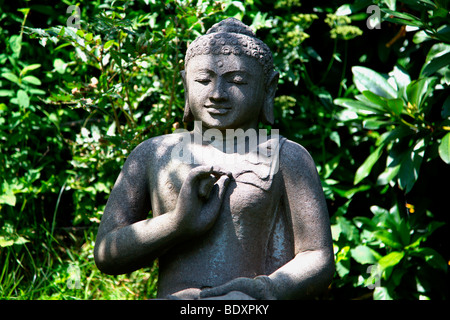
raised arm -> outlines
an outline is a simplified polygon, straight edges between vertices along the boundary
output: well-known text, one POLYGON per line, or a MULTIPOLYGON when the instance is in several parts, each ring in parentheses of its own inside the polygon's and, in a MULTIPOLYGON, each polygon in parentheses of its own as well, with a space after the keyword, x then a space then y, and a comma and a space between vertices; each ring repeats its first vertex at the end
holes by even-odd
POLYGON ((172 211, 147 220, 147 216, 151 208, 148 172, 149 160, 148 156, 151 152, 151 144, 147 141, 135 148, 128 158, 115 184, 107 203, 98 232, 94 252, 94 256, 97 267, 103 272, 110 274, 119 274, 131 272, 148 265, 156 258, 172 247, 187 238, 197 235, 211 227, 215 220, 223 199, 223 195, 229 179, 227 175, 216 168, 208 167, 199 167, 192 169, 181 189, 176 208, 172 211))

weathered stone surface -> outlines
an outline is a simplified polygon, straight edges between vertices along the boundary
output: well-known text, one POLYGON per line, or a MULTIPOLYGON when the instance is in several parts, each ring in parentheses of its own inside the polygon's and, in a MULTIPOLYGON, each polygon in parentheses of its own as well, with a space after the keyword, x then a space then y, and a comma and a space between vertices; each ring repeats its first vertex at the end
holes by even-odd
POLYGON ((303 147, 280 136, 273 129, 271 136, 258 129, 259 122, 273 123, 273 103, 279 74, 274 70, 270 50, 250 29, 239 21, 231 18, 214 25, 206 34, 195 40, 187 50, 185 69, 182 73, 185 90, 185 121, 196 121, 193 132, 179 132, 149 139, 138 146, 129 156, 116 182, 106 206, 98 232, 95 249, 95 260, 99 269, 106 273, 117 274, 129 272, 152 264, 154 259, 159 258, 158 298, 179 299, 293 299, 313 297, 327 287, 334 273, 334 263, 328 213, 320 181, 312 158, 303 147), (153 217, 147 218, 151 209, 153 217))

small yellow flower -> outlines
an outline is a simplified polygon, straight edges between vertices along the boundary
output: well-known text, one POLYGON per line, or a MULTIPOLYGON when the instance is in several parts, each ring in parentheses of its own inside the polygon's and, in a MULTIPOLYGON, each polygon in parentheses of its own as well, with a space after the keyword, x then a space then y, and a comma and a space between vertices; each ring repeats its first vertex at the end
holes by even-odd
POLYGON ((409 211, 410 214, 411 212, 411 214, 415 212, 414 205, 407 203, 406 203, 405 207, 406 205, 406 207, 409 211))
POLYGON ((417 106, 415 104, 411 104, 409 101, 407 104, 407 112, 411 114, 417 111, 417 106))

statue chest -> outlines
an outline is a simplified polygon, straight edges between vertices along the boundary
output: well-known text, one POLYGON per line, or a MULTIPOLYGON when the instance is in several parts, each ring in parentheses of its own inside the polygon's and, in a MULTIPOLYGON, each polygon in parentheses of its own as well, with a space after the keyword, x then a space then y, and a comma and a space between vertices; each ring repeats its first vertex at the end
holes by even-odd
MULTIPOLYGON (((279 181, 276 175, 272 177, 268 177, 261 173, 265 168, 260 168, 256 165, 250 165, 242 161, 241 163, 235 162, 227 164, 222 162, 220 166, 223 170, 232 172, 233 178, 228 187, 222 207, 222 211, 221 216, 225 215, 232 218, 235 224, 250 224, 254 223, 256 228, 258 221, 265 220, 265 215, 269 219, 271 209, 280 197, 279 181)), ((216 165, 216 163, 187 164, 172 160, 165 163, 158 173, 159 174, 153 176, 151 195, 152 201, 152 209, 154 215, 159 215, 172 210, 175 208, 181 187, 191 169, 199 165, 216 165)))

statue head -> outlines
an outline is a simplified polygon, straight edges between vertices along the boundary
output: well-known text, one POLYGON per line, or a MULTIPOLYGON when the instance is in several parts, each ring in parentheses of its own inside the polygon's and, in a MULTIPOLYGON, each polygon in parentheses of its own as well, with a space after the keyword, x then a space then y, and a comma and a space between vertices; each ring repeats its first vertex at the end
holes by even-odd
POLYGON ((273 103, 279 75, 274 69, 272 55, 270 50, 265 43, 258 39, 250 28, 235 18, 228 18, 214 25, 203 35, 194 40, 188 47, 185 58, 185 69, 181 73, 185 89, 185 104, 184 121, 203 120, 198 118, 208 118, 213 126, 225 128, 238 125, 240 120, 244 121, 253 119, 256 123, 260 121, 267 124, 273 124, 274 120, 273 111, 273 103))

